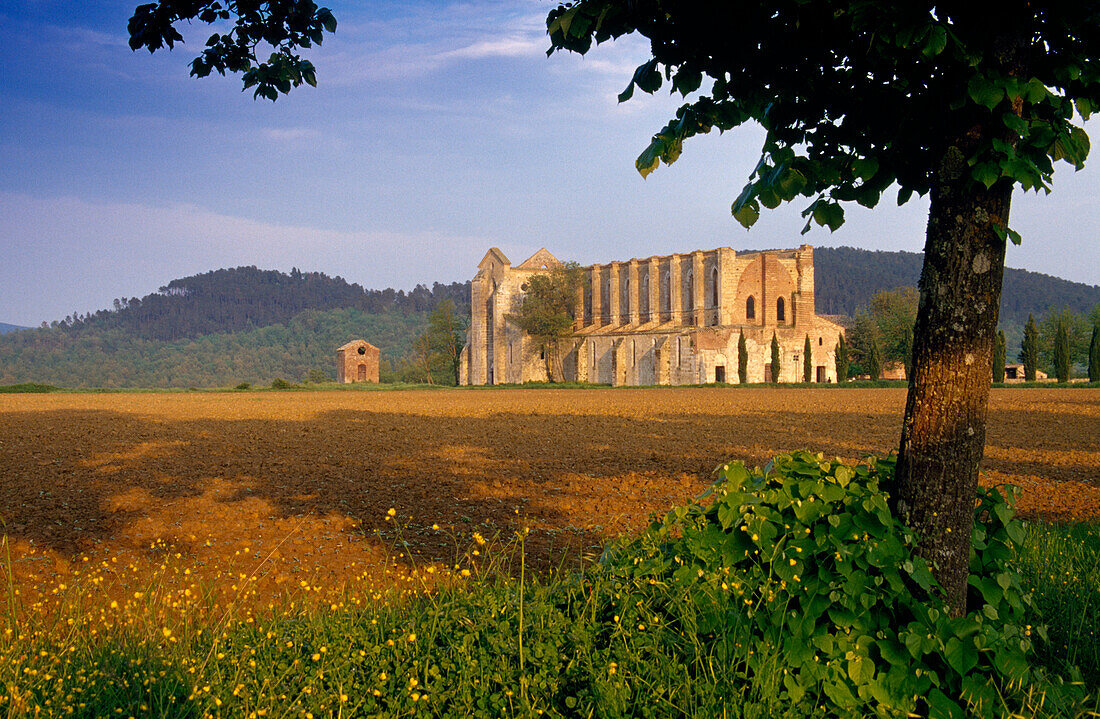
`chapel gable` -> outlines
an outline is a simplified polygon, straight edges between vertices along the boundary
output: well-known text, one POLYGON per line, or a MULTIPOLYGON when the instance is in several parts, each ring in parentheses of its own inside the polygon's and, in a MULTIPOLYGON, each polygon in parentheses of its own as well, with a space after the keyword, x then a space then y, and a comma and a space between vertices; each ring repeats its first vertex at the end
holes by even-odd
POLYGON ((542 248, 515 268, 517 269, 528 270, 539 270, 559 267, 563 264, 547 250, 542 248))

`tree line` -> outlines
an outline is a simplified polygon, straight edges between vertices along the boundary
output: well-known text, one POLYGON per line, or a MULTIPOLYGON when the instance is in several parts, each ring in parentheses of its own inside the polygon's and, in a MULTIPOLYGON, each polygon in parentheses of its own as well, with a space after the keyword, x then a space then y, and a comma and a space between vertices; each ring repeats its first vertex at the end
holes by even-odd
POLYGON ((77 333, 53 330, 28 330, 5 335, 0 343, 0 384, 31 382, 69 387, 231 387, 243 382, 268 385, 277 377, 292 382, 335 381, 335 348, 354 338, 362 338, 381 349, 380 377, 384 381, 399 381, 412 347, 411 339, 428 327, 429 311, 370 313, 356 307, 327 310, 306 310, 287 322, 230 333, 223 332, 166 341, 136 337, 118 328, 77 333))
MULTIPOLYGON (((874 251, 845 247, 830 248, 819 247, 814 249, 816 310, 822 314, 855 317, 860 310, 868 307, 876 293, 901 287, 916 287, 923 259, 923 254, 900 251, 874 251)), ((1052 307, 1065 307, 1077 313, 1086 313, 1100 302, 1100 286, 1092 286, 1026 270, 1006 268, 998 322, 1006 329, 1017 328, 1014 341, 1017 345, 1022 337, 1022 329, 1029 315, 1040 313, 1052 307)), ((1014 333, 1008 332, 1011 346, 1014 333)))
MULTIPOLYGON (((1058 309, 1051 308, 1036 321, 1033 312, 1014 343, 1003 329, 998 332, 994 351, 992 379, 996 382, 1004 382, 1007 359, 1011 357, 1024 366, 1025 380, 1035 381, 1038 370, 1065 383, 1075 377, 1088 377, 1090 381, 1100 381, 1100 303, 1084 313, 1065 307, 1058 309)), ((877 380, 890 365, 904 366, 907 377, 911 370, 913 333, 919 297, 914 287, 901 287, 876 293, 865 307, 856 312, 842 342, 848 372, 842 376, 838 365, 838 376, 851 377, 866 375, 877 380)))
POLYGON ((469 283, 418 285, 409 292, 394 289, 368 290, 358 284, 317 272, 303 272, 295 268, 288 273, 249 266, 216 270, 175 280, 142 298, 115 298, 112 307, 81 315, 77 312, 42 327, 75 334, 117 329, 134 338, 168 341, 217 333, 233 333, 289 321, 304 311, 352 308, 371 314, 390 312, 429 312, 447 299, 460 306, 469 304, 469 283))

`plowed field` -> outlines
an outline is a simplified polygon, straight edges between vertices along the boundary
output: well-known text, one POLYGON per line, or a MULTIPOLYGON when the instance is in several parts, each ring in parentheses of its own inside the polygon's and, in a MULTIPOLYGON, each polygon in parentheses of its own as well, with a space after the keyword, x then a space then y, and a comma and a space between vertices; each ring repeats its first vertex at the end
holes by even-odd
MULTIPOLYGON (((250 577, 262 594, 282 592, 303 582, 336 586, 357 576, 380 574, 387 551, 414 553, 419 561, 450 566, 474 533, 508 536, 521 526, 532 528, 526 551, 532 562, 570 561, 610 537, 643 527, 649 515, 690 499, 709 483, 714 466, 731 458, 759 465, 781 450, 809 448, 852 460, 896 447, 905 393, 896 389, 662 389, 426 391, 0 395, 0 533, 8 534, 17 588, 29 599, 86 567, 104 566, 114 591, 129 591, 163 569, 166 552, 198 578, 250 577)), ((1020 485, 1020 512, 1059 520, 1100 518, 1100 392, 1086 389, 993 389, 983 482, 1020 485)))

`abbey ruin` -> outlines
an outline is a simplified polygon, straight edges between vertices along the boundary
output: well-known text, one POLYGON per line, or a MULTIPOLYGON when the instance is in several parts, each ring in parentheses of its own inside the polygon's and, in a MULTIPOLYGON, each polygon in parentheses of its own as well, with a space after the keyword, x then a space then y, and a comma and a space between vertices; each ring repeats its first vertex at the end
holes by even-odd
MULTIPOLYGON (((620 385, 738 383, 738 341, 743 332, 748 352, 747 382, 771 382, 771 347, 773 335, 780 346, 780 382, 803 382, 806 339, 810 340, 812 382, 836 382, 835 350, 842 327, 815 313, 813 250, 808 244, 795 249, 740 254, 725 248, 594 265, 583 269, 584 280, 576 298, 574 332, 553 354, 559 379, 620 385)), ((471 288, 472 320, 462 358, 462 384, 497 384, 547 380, 546 365, 539 346, 506 317, 516 312, 528 279, 562 264, 544 248, 514 268, 500 249, 491 248, 480 263, 471 288)))

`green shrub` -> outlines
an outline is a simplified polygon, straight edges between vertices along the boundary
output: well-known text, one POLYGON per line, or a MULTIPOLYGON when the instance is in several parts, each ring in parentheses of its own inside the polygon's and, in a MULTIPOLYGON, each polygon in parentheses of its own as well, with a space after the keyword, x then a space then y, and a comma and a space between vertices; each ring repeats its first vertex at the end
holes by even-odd
POLYGON ((680 623, 684 603, 693 606, 691 631, 711 642, 754 646, 735 670, 750 681, 768 672, 781 671, 777 698, 810 714, 848 715, 875 706, 883 713, 903 715, 907 712, 946 717, 1008 713, 1012 704, 1029 701, 1020 688, 1043 680, 1032 672, 1033 632, 1042 637, 1042 629, 1026 624, 1030 601, 1011 562, 1024 537, 1024 528, 997 489, 980 489, 975 518, 968 613, 959 619, 948 616, 928 564, 915 554, 916 536, 892 516, 879 481, 892 477, 894 459, 878 459, 856 468, 805 451, 779 456, 762 470, 751 471, 739 463, 720 467, 721 478, 706 494, 711 503, 677 507, 638 539, 604 558, 611 573, 631 582, 633 596, 627 601, 664 614, 670 624, 680 623), (685 592, 690 601, 660 605, 661 586, 685 592))
POLYGON ((20 383, 22 384, 0 385, 0 393, 45 393, 59 391, 58 387, 51 385, 32 383, 20 383))
POLYGON ((313 384, 321 384, 331 382, 333 381, 332 377, 326 372, 316 368, 311 368, 307 374, 306 381, 313 384))
POLYGON ((280 390, 284 390, 293 388, 296 386, 291 383, 281 378, 277 377, 272 381, 271 386, 272 389, 280 390))
POLYGON ((242 382, 236 385, 235 389, 240 390, 246 390, 251 389, 251 384, 248 382, 242 382))

